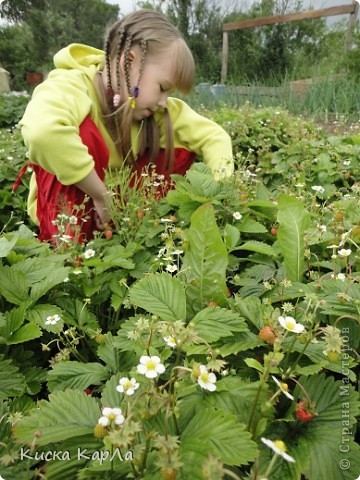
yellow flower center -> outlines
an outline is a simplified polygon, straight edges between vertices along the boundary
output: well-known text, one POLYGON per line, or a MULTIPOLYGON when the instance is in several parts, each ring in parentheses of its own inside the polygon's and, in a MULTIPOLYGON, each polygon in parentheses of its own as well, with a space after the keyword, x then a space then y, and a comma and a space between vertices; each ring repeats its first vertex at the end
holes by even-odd
POLYGON ((132 384, 130 380, 126 380, 128 381, 124 382, 124 386, 123 384, 124 390, 127 390, 132 387, 132 384))
POLYGON ((294 329, 295 325, 294 321, 292 320, 286 320, 286 321, 285 325, 287 329, 292 330, 294 329))
POLYGON ((281 382, 280 385, 281 385, 281 389, 284 391, 288 391, 288 385, 285 383, 281 382))
POLYGON ((148 370, 154 370, 156 365, 154 361, 151 360, 147 362, 146 366, 148 370))
POLYGON ((108 419, 111 421, 114 421, 116 417, 117 416, 113 413, 111 413, 108 415, 108 419))
POLYGON ((208 372, 205 372, 200 374, 200 378, 204 383, 208 383, 209 381, 209 376, 208 372))
POLYGON ((286 452, 287 448, 285 444, 282 440, 276 440, 273 442, 274 444, 280 451, 285 452, 286 452))

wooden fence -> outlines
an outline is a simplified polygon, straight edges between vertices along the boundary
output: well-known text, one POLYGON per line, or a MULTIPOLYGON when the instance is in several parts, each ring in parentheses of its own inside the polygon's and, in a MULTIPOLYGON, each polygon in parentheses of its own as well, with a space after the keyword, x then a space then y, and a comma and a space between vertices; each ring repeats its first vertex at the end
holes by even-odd
POLYGON ((351 39, 352 31, 356 21, 359 8, 359 0, 353 0, 353 3, 341 6, 332 7, 316 10, 311 10, 281 15, 262 17, 235 22, 227 23, 223 25, 222 63, 221 78, 221 83, 225 83, 227 75, 228 63, 229 47, 228 32, 233 30, 246 29, 261 26, 287 22, 321 18, 346 14, 350 15, 349 23, 346 38, 345 48, 349 49, 351 45, 351 39))

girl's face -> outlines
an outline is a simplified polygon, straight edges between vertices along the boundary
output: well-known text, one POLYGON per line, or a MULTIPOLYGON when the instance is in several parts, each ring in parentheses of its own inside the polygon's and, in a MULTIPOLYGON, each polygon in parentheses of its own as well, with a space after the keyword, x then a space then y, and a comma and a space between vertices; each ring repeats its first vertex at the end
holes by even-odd
MULTIPOLYGON (((175 90, 173 70, 174 55, 172 55, 173 48, 171 44, 167 49, 156 55, 147 55, 143 69, 142 76, 139 87, 139 91, 135 107, 133 110, 133 120, 138 121, 150 116, 160 108, 166 108, 168 95, 175 90)), ((137 86, 138 84, 140 69, 140 63, 141 56, 138 48, 131 51, 130 73, 129 71, 131 87, 137 86)))

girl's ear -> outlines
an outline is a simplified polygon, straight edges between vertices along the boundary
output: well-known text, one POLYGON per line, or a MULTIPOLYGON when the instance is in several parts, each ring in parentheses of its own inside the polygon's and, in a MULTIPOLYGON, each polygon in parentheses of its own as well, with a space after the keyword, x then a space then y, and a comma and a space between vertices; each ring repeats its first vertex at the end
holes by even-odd
POLYGON ((136 56, 136 51, 133 49, 132 48, 129 52, 129 61, 131 62, 135 60, 136 56))
MULTIPOLYGON (((132 63, 136 58, 136 51, 133 49, 132 48, 129 52, 129 62, 132 63)), ((122 54, 120 60, 120 64, 122 68, 124 68, 124 64, 125 60, 124 54, 122 54)))

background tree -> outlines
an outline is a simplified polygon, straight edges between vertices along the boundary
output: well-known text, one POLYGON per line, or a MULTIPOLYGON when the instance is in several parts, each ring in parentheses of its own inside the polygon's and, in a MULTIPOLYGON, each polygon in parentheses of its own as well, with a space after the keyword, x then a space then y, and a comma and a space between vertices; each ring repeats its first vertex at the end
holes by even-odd
POLYGON ((193 53, 197 67, 197 81, 209 81, 214 83, 220 80, 221 64, 222 26, 223 17, 218 2, 211 0, 176 0, 168 4, 166 13, 169 18, 179 29, 183 34, 187 41, 193 53))
MULTIPOLYGON (((230 32, 229 37, 228 83, 239 84, 254 83, 277 84, 285 79, 306 78, 313 75, 316 66, 318 75, 325 75, 330 69, 334 73, 345 66, 351 72, 360 72, 359 43, 355 35, 354 48, 346 57, 348 61, 344 64, 344 25, 336 31, 327 25, 325 19, 319 19, 279 24, 230 32)), ((3 0, 0 6, 0 16, 12 23, 0 27, 0 65, 10 71, 13 77, 13 87, 20 88, 26 69, 47 71, 52 68, 52 58, 55 52, 72 42, 85 43, 99 48, 103 48, 103 39, 106 26, 116 20, 119 14, 119 6, 107 4, 105 0, 3 0), (19 56, 22 51, 25 57, 19 56)), ((303 10, 302 0, 259 0, 252 4, 251 8, 244 11, 238 5, 243 4, 236 0, 225 0, 221 2, 214 0, 148 0, 136 2, 139 8, 152 8, 163 12, 182 32, 194 54, 197 67, 197 82, 219 83, 221 70, 222 38, 222 27, 224 23, 303 10)))
MULTIPOLYGON (((294 70, 298 70, 298 61, 302 63, 302 71, 306 70, 304 63, 310 66, 318 64, 323 42, 326 37, 326 23, 324 19, 282 23, 243 30, 236 30, 229 33, 229 64, 228 68, 229 82, 259 82, 267 84, 276 84, 283 80, 285 76, 292 78, 294 70)), ((264 0, 252 6, 248 13, 233 13, 224 18, 224 23, 244 20, 250 18, 278 15, 303 10, 302 1, 272 0, 264 0)))
POLYGON ((45 10, 47 4, 47 0, 3 0, 0 6, 0 17, 4 19, 8 20, 12 22, 26 22, 30 14, 35 10, 41 11, 45 10))
POLYGON ((16 90, 22 90, 26 87, 25 78, 25 72, 30 71, 32 68, 33 63, 32 59, 34 55, 35 49, 34 41, 32 33, 28 25, 16 24, 0 28, 0 65, 10 72, 10 83, 12 88, 16 90))
POLYGON ((52 57, 61 48, 71 43, 85 43, 102 49, 106 27, 118 18, 119 10, 118 5, 110 5, 103 0, 5 0, 1 5, 0 14, 2 18, 15 23, 1 27, 1 36, 7 43, 0 46, 0 64, 10 72, 12 77, 13 88, 19 89, 25 86, 24 77, 26 71, 49 71, 53 66, 52 57), (27 50, 27 54, 22 61, 15 53, 23 49, 27 50), (13 35, 15 25, 17 36, 13 35))

